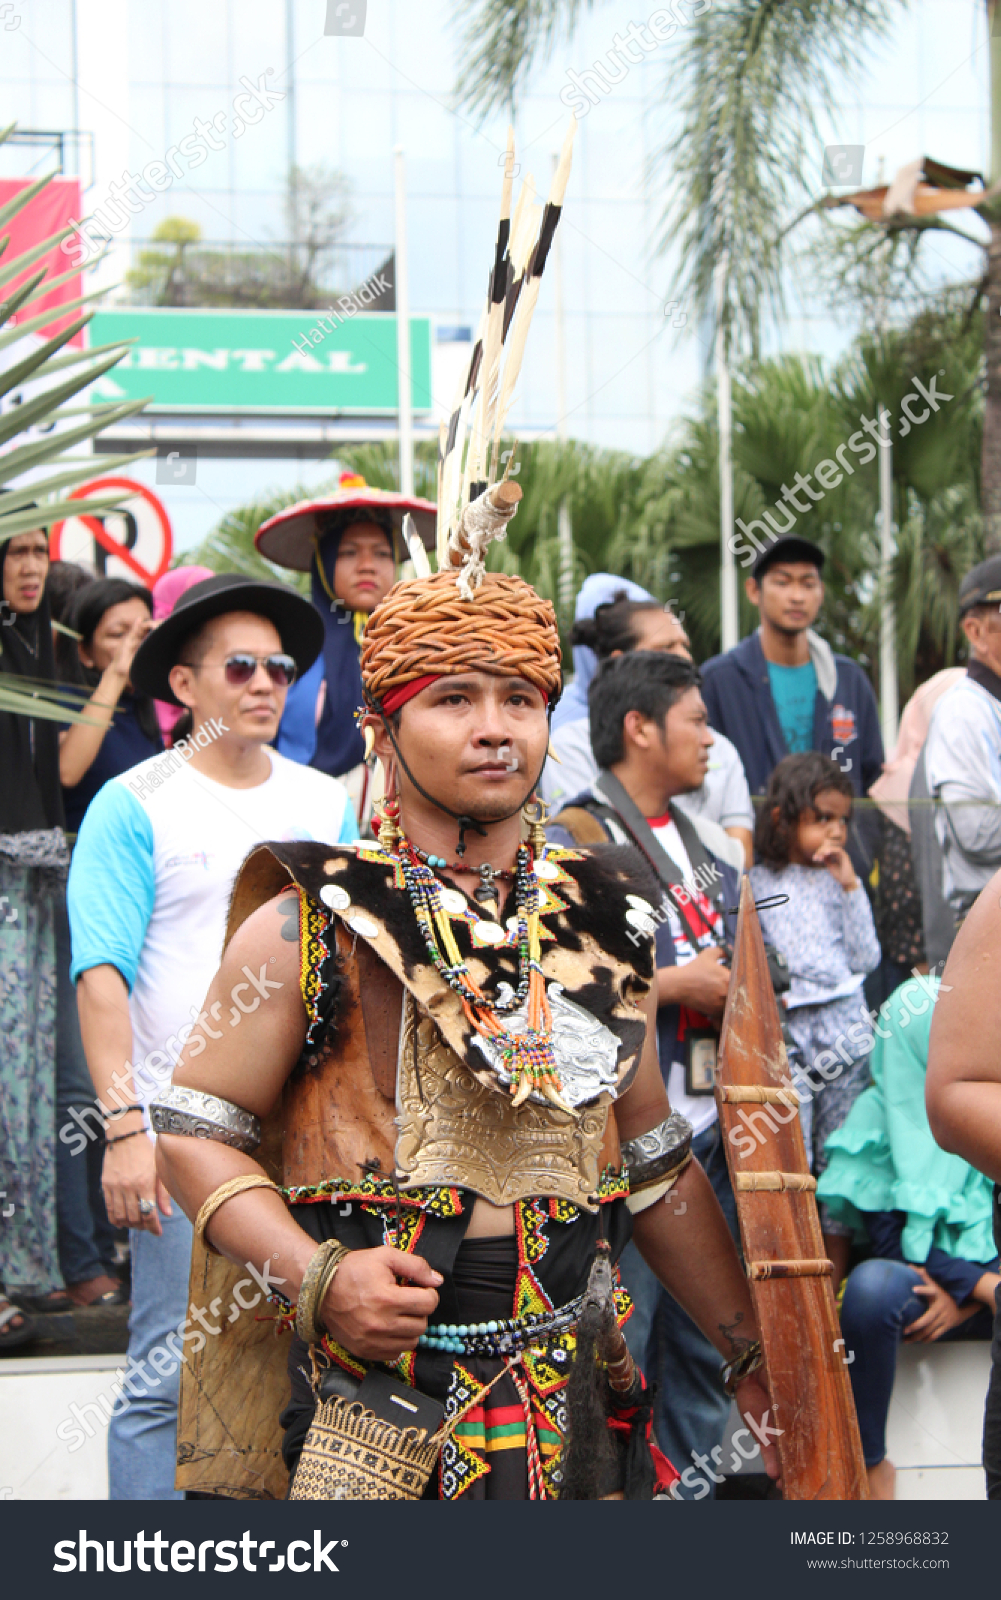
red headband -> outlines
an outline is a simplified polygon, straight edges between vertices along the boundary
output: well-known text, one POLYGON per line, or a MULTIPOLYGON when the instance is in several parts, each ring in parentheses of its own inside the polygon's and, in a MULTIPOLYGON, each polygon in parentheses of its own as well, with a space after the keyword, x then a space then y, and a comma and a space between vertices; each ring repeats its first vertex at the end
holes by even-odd
MULTIPOLYGON (((390 716, 411 699, 445 675, 432 673, 417 678, 388 692, 384 697, 382 703, 382 711, 386 716, 390 716)), ((543 696, 548 706, 548 697, 543 696)))
POLYGON ((390 691, 383 697, 382 710, 386 716, 391 715, 404 704, 424 689, 438 680, 443 675, 434 673, 424 675, 390 691))

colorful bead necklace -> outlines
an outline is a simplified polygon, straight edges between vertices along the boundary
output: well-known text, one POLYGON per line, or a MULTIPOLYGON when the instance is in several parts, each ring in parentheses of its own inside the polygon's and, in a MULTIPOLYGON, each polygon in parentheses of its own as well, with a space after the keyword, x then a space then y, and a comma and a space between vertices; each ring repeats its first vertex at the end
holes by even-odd
POLYGON ((446 983, 459 995, 467 1019, 479 1035, 493 1041, 511 1078, 510 1089, 515 1107, 520 1105, 535 1091, 564 1111, 571 1111, 562 1096, 552 1037, 552 1018, 542 973, 539 922, 539 883, 534 870, 534 852, 525 842, 518 849, 514 873, 517 920, 518 986, 507 1000, 490 1000, 472 978, 457 946, 449 913, 442 902, 443 886, 412 844, 402 833, 394 845, 394 852, 431 960, 446 983), (518 1034, 505 1027, 502 1018, 527 1005, 527 1030, 518 1034))

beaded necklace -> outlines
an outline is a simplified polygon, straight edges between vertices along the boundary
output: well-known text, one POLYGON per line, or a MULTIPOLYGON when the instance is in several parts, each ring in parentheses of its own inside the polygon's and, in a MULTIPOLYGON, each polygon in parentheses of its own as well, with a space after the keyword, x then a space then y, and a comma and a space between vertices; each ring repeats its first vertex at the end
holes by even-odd
POLYGON ((450 915, 442 901, 443 886, 409 839, 401 834, 393 847, 427 950, 438 972, 461 999, 465 1015, 477 1033, 495 1043, 511 1079, 510 1088, 514 1105, 519 1106, 535 1091, 564 1111, 571 1111, 562 1096, 552 1037, 552 1017, 542 974, 539 923, 539 884, 534 869, 534 851, 526 842, 519 845, 514 873, 517 920, 518 984, 510 998, 490 1000, 473 979, 455 941, 450 915), (527 1030, 515 1034, 501 1019, 518 1011, 527 1006, 527 1030))

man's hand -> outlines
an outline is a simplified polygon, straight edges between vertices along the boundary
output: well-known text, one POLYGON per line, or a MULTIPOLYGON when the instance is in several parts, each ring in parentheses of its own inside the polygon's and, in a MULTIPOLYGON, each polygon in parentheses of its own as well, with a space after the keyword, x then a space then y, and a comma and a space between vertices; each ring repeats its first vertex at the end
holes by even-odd
POLYGON ((824 866, 845 891, 853 891, 859 887, 859 882, 847 851, 831 842, 826 842, 814 853, 813 860, 815 864, 824 866))
POLYGON ((781 1431, 776 1422, 770 1396, 763 1377, 763 1368, 735 1384, 734 1398, 741 1416, 746 1421, 750 1417, 756 1425, 752 1431, 760 1443, 763 1466, 767 1475, 781 1487, 780 1466, 777 1448, 773 1441, 781 1431))
POLYGON ((145 1132, 123 1141, 116 1131, 105 1150, 102 1174, 102 1187, 109 1220, 114 1227, 144 1228, 158 1236, 163 1232, 156 1207, 165 1216, 172 1215, 171 1202, 166 1189, 157 1177, 154 1145, 145 1132), (139 1209, 140 1199, 152 1202, 155 1208, 145 1216, 139 1209))
POLYGON ((729 986, 730 970, 726 964, 724 952, 715 947, 710 947, 700 952, 692 961, 674 969, 676 975, 675 996, 682 1003, 710 1017, 721 1017, 724 1010, 729 986))
POLYGON ((914 1322, 904 1329, 904 1339, 913 1342, 932 1342, 938 1340, 948 1331, 966 1321, 980 1309, 976 1300, 961 1308, 950 1294, 932 1279, 924 1267, 915 1265, 914 1269, 922 1276, 923 1283, 915 1286, 914 1293, 928 1302, 927 1310, 914 1322))
POLYGON ((365 1359, 395 1363, 404 1351, 414 1349, 438 1303, 437 1288, 444 1280, 423 1258, 386 1247, 353 1251, 341 1263, 319 1311, 319 1319, 333 1338, 353 1354, 365 1359), (403 1277, 419 1287, 401 1286, 396 1279, 403 1277))

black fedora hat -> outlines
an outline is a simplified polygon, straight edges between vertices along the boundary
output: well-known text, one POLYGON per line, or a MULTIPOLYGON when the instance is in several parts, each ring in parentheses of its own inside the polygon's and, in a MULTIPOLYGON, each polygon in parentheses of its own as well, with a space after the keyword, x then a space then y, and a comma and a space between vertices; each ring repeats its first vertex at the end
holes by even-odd
POLYGON ((215 576, 191 586, 178 599, 171 613, 148 634, 134 656, 130 677, 137 692, 177 705, 181 704, 170 687, 169 672, 179 661, 184 642, 207 622, 226 613, 251 612, 272 621, 280 636, 282 649, 294 659, 299 676, 309 669, 321 651, 324 634, 322 618, 310 603, 287 585, 230 573, 215 576))

